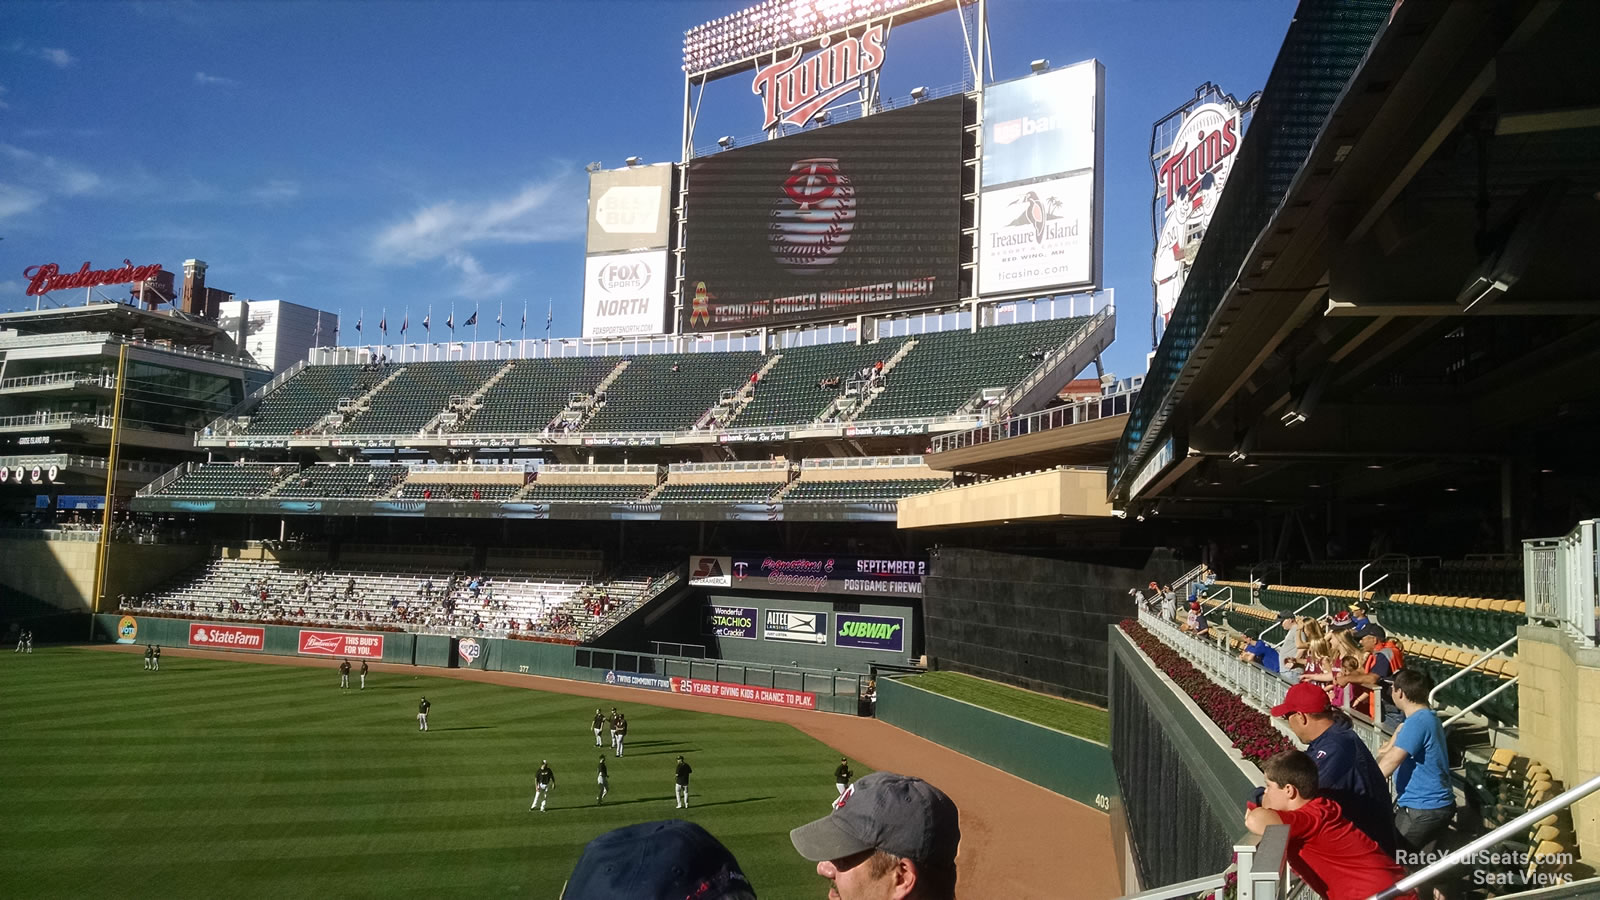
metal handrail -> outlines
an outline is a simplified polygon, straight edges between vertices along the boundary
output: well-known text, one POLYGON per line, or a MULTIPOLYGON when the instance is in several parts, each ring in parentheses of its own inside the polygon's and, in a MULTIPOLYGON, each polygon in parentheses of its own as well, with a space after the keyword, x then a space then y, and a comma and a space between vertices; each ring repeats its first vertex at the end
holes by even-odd
POLYGON ((1428 701, 1431 706, 1435 699, 1445 686, 1462 677, 1487 660, 1499 654, 1508 647, 1517 642, 1518 638, 1513 636, 1494 649, 1489 651, 1481 656, 1472 663, 1440 682, 1429 694, 1428 701))
POLYGON ((1007 412, 1073 352, 1089 340, 1099 327, 1115 319, 1115 305, 1113 300, 1093 314, 1088 321, 1063 343, 1045 357, 1023 380, 1012 387, 995 407, 1002 412, 1007 412))
POLYGON ((1516 684, 1520 679, 1520 674, 1508 680, 1485 695, 1479 698, 1466 707, 1447 719, 1441 724, 1441 728, 1447 728, 1456 721, 1505 690, 1516 684))
POLYGON ((987 423, 965 431, 939 436, 932 443, 932 452, 946 452, 993 441, 1023 436, 1086 423, 1125 413, 1128 406, 1138 394, 1140 388, 1132 387, 996 422, 987 423), (1112 407, 1108 413, 1104 408, 1108 401, 1112 407))
POLYGON ((1557 796, 1458 849, 1405 878, 1386 890, 1371 895, 1367 900, 1390 900, 1415 889, 1461 863, 1476 858, 1482 851, 1525 831, 1530 825, 1552 814, 1565 809, 1600 789, 1600 775, 1595 775, 1584 783, 1557 796))
MULTIPOLYGON (((1293 611, 1293 615, 1297 616, 1307 608, 1320 601, 1323 603, 1324 608, 1323 617, 1328 617, 1330 609, 1330 603, 1329 598, 1324 595, 1318 595, 1300 607, 1293 611)), ((1258 639, 1264 639, 1266 633, 1281 626, 1283 620, 1280 618, 1267 628, 1257 635, 1258 639)))

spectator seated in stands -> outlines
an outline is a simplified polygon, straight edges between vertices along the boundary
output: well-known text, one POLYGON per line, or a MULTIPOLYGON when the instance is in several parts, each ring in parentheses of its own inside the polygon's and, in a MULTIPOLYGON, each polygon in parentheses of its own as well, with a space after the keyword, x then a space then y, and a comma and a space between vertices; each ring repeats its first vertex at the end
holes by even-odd
POLYGON ((1370 620, 1366 606, 1361 603, 1355 603, 1350 606, 1352 628, 1358 631, 1370 624, 1370 620))
MULTIPOLYGON (((1264 834, 1267 828, 1279 824, 1289 825, 1288 864, 1314 891, 1330 900, 1361 900, 1395 885, 1407 872, 1343 814, 1337 802, 1319 794, 1319 769, 1307 754, 1291 749, 1268 759, 1262 770, 1267 782, 1261 805, 1250 803, 1245 818, 1245 827, 1254 834, 1264 834)), ((1415 892, 1407 892, 1395 900, 1416 900, 1415 892)))
POLYGON ((1258 639, 1247 646, 1241 653, 1239 657, 1242 661, 1259 664, 1266 670, 1275 674, 1279 674, 1280 668, 1280 659, 1278 649, 1264 641, 1258 639))
POLYGON ((1207 637, 1211 635, 1210 627, 1201 604, 1197 600, 1190 603, 1186 621, 1182 627, 1182 629, 1199 637, 1207 637))

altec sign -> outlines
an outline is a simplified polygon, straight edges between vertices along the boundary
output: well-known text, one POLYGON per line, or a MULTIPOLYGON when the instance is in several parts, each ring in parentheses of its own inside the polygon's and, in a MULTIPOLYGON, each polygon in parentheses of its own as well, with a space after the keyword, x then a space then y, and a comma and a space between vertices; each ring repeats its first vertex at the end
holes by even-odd
POLYGON ((264 649, 265 628, 255 627, 225 626, 209 624, 190 624, 188 645, 196 647, 259 651, 264 649))
POLYGON ((802 126, 835 100, 859 86, 861 76, 880 70, 884 62, 886 37, 884 25, 869 26, 859 37, 845 36, 836 41, 829 35, 822 36, 817 54, 803 59, 803 48, 798 48, 786 59, 758 69, 752 85, 752 92, 761 96, 764 110, 762 130, 769 130, 781 123, 802 126))
POLYGON ((24 276, 29 282, 26 292, 27 296, 40 296, 57 289, 86 288, 105 285, 142 282, 156 276, 162 269, 160 264, 136 266, 125 258, 123 267, 106 270, 91 270, 89 262, 85 261, 77 272, 61 273, 58 264, 52 263, 31 266, 24 270, 24 276))

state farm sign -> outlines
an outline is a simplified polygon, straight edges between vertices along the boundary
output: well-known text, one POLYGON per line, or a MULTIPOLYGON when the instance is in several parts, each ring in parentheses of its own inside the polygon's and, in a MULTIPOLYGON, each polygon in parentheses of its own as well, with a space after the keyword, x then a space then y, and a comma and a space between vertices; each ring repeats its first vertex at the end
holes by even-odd
POLYGON ((264 649, 265 629, 260 627, 249 627, 206 624, 190 624, 188 642, 190 646, 221 649, 260 651, 264 649))
POLYGON ((816 710, 816 693, 728 683, 689 678, 673 677, 671 681, 671 692, 697 696, 736 700, 791 708, 816 710))
POLYGON ((346 656, 373 659, 382 658, 384 638, 381 634, 352 634, 336 632, 301 630, 299 634, 298 652, 302 654, 333 656, 346 656))

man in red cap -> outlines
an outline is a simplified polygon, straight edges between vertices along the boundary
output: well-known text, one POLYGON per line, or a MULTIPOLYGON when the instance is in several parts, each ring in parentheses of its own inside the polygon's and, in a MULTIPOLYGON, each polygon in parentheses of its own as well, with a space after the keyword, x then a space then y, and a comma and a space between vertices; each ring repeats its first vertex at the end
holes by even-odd
MULTIPOLYGON (((1301 682, 1290 687, 1283 702, 1270 710, 1274 717, 1283 719, 1298 740, 1303 743, 1318 772, 1318 795, 1337 802, 1346 818, 1392 857, 1396 844, 1391 800, 1387 780, 1376 760, 1342 713, 1332 708, 1325 692, 1315 684, 1301 682)), ((1259 793, 1253 800, 1259 804, 1262 798, 1259 793)))
MULTIPOLYGON (((1337 803, 1319 794, 1317 767, 1306 754, 1292 749, 1269 758, 1263 767, 1266 784, 1262 806, 1247 810, 1244 826, 1254 834, 1263 834, 1268 827, 1281 824, 1289 826, 1287 854, 1290 867, 1317 893, 1330 900, 1363 900, 1400 882, 1407 871, 1341 814, 1337 803)), ((1407 892, 1395 900, 1415 900, 1416 892, 1407 892)))

